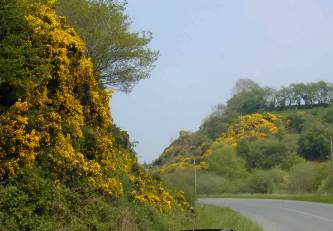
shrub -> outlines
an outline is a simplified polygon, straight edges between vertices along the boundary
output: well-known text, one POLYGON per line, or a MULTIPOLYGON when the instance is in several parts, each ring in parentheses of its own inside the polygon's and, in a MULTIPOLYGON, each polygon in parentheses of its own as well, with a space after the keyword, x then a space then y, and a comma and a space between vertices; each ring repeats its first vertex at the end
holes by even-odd
POLYGON ((246 160, 248 169, 260 168, 263 169, 267 169, 275 167, 282 163, 286 156, 288 151, 284 143, 279 140, 274 138, 263 140, 259 140, 252 142, 248 142, 244 141, 238 144, 240 145, 244 145, 244 147, 238 147, 238 151, 239 155, 243 157, 246 160))
POLYGON ((238 157, 234 149, 231 147, 227 145, 221 144, 214 144, 209 151, 209 156, 207 161, 208 165, 208 171, 213 172, 219 175, 224 177, 224 178, 232 180, 244 177, 246 177, 247 173, 245 167, 245 162, 242 158, 238 157))
POLYGON ((331 134, 332 136, 332 130, 328 128, 327 127, 326 125, 316 122, 317 123, 312 123, 301 133, 299 141, 299 153, 305 158, 309 160, 326 160, 330 151, 330 143, 329 138, 331 134))
POLYGON ((277 193, 286 192, 289 181, 289 177, 288 173, 280 169, 274 168, 276 169, 264 170, 258 170, 252 173, 248 178, 246 182, 247 182, 244 189, 243 187, 243 192, 252 193, 277 193))
POLYGON ((325 162, 321 163, 316 163, 314 167, 315 175, 315 187, 317 191, 322 192, 328 192, 330 191, 331 181, 331 172, 330 162, 325 162))
POLYGON ((288 170, 288 171, 294 166, 298 164, 303 163, 305 162, 304 158, 303 158, 296 153, 294 152, 290 152, 292 153, 288 153, 284 159, 282 161, 279 166, 280 168, 284 170, 288 170))
POLYGON ((275 168, 267 171, 267 175, 273 182, 273 193, 280 193, 285 192, 287 191, 290 180, 290 178, 289 173, 285 171, 278 168, 275 168))
POLYGON ((333 106, 331 105, 324 114, 323 117, 324 121, 328 123, 333 124, 333 106))
POLYGON ((194 170, 192 169, 183 169, 181 170, 177 170, 173 172, 162 174, 161 177, 162 179, 171 190, 180 190, 184 191, 185 195, 185 196, 189 201, 193 203, 195 199, 194 190, 194 170))
POLYGON ((228 180, 220 176, 213 173, 205 172, 200 172, 200 174, 198 174, 197 188, 197 192, 200 194, 214 194, 221 193, 226 186, 227 188, 228 180))
POLYGON ((321 193, 331 193, 329 192, 333 193, 332 184, 332 180, 331 176, 329 176, 327 177, 321 181, 321 183, 318 188, 318 192, 321 193))
POLYGON ((286 119, 288 123, 288 128, 295 132, 300 132, 304 129, 304 125, 306 122, 306 121, 310 119, 309 116, 302 112, 298 112, 292 111, 291 113, 287 113, 286 115, 286 119))
POLYGON ((309 193, 314 191, 315 189, 315 183, 316 179, 315 170, 313 164, 309 162, 306 162, 298 164, 291 168, 290 173, 290 179, 289 190, 294 193, 309 193))
POLYGON ((269 176, 267 175, 267 171, 262 170, 258 170, 249 176, 249 177, 247 181, 247 191, 250 193, 272 193, 274 189, 274 184, 273 179, 269 176))

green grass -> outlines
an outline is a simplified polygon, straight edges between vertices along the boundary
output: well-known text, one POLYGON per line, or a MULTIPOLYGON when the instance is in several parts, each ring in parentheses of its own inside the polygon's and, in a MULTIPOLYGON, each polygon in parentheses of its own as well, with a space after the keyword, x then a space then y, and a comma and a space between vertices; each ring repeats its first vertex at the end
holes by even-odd
POLYGON ((205 198, 248 198, 269 199, 276 199, 295 200, 302 201, 317 202, 333 204, 333 195, 327 195, 307 194, 298 195, 288 194, 220 194, 216 195, 201 195, 198 197, 205 198))
MULTIPOLYGON (((256 223, 245 217, 239 213, 232 210, 228 208, 221 207, 208 205, 198 205, 196 208, 196 217, 197 229, 202 228, 200 229, 207 228, 213 228, 217 229, 222 228, 231 228, 237 231, 263 231, 256 223)), ((188 228, 192 228, 191 223, 188 228)))

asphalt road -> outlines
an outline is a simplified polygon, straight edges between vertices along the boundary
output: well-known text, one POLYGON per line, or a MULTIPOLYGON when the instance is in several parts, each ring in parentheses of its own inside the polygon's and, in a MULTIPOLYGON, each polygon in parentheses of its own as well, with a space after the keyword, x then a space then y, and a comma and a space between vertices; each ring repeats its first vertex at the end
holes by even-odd
POLYGON ((199 199, 199 203, 228 207, 241 213, 256 222, 266 231, 333 231, 333 205, 319 203, 295 201, 283 200, 257 199, 199 199))

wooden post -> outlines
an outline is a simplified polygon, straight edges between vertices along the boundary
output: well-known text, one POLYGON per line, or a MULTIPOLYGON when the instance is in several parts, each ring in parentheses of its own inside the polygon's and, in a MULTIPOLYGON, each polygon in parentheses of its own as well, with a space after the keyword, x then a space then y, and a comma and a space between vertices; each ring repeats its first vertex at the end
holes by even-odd
POLYGON ((333 138, 331 135, 330 139, 331 143, 330 141, 331 145, 331 151, 330 155, 331 163, 331 190, 333 195, 333 138))
POLYGON ((196 198, 197 188, 196 190, 197 186, 197 180, 196 163, 196 159, 193 160, 194 170, 194 190, 193 207, 193 231, 196 229, 196 206, 195 208, 196 204, 196 198))
POLYGON ((194 196, 196 199, 197 189, 197 178, 196 165, 196 161, 194 158, 194 196))

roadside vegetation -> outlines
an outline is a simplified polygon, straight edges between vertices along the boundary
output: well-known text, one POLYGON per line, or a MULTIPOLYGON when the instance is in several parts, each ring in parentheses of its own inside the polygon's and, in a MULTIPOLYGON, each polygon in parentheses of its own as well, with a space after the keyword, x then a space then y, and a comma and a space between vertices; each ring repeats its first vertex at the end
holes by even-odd
POLYGON ((231 228, 236 231, 264 231, 258 225, 249 219, 234 211, 230 209, 216 206, 206 205, 198 205, 197 210, 197 228, 204 228, 208 229, 209 228, 213 229, 222 228, 231 228))
POLYGON ((124 12, 124 6, 112 1, 97 1, 79 0, 75 1, 29 0, 0 0, 0 197, 0 230, 20 231, 25 230, 115 230, 123 231, 156 230, 178 230, 187 222, 188 204, 181 191, 168 191, 159 179, 145 171, 138 162, 127 133, 119 128, 113 123, 109 102, 112 93, 107 87, 111 86, 128 92, 138 80, 149 77, 151 65, 157 54, 146 47, 151 38, 128 31, 130 23, 124 12), (90 34, 94 38, 80 38, 88 34, 81 24, 75 24, 77 17, 86 22, 95 23, 96 32, 90 34), (103 57, 95 56, 91 59, 89 56, 101 51, 92 49, 88 46, 96 48, 105 47, 103 57), (98 38, 102 22, 106 22, 103 38, 98 38), (92 13, 97 17, 93 21, 89 17, 92 13), (59 17, 59 12, 63 13, 67 17, 59 17), (72 4, 69 10, 64 4, 72 4))

